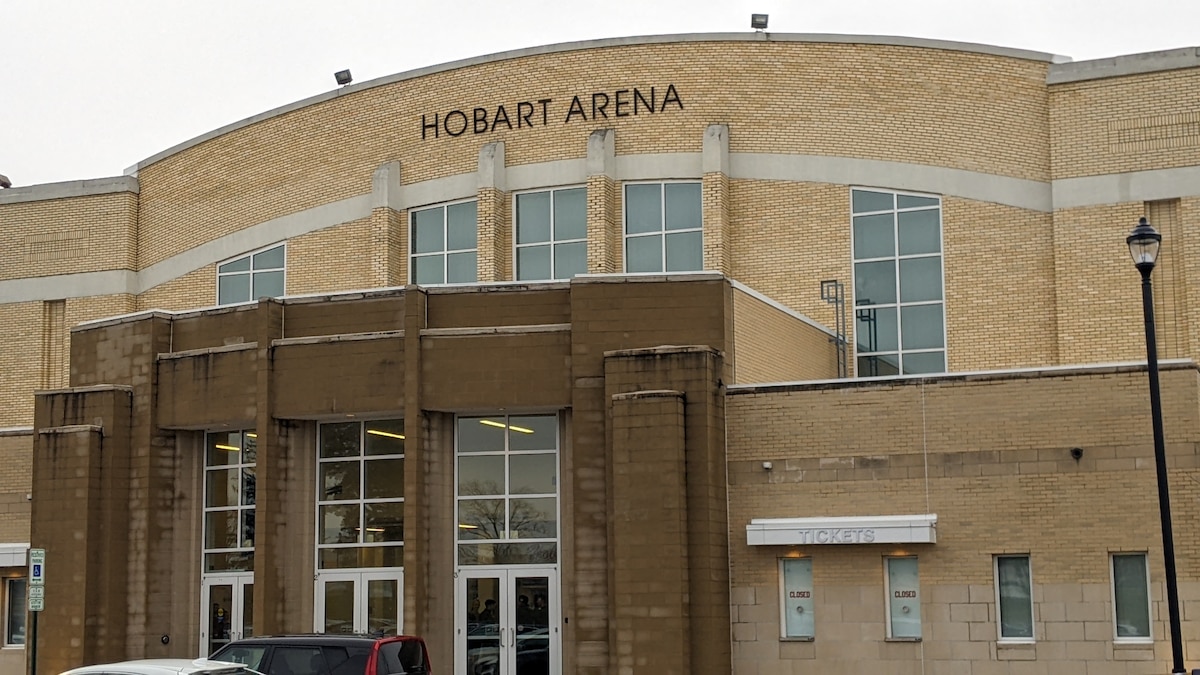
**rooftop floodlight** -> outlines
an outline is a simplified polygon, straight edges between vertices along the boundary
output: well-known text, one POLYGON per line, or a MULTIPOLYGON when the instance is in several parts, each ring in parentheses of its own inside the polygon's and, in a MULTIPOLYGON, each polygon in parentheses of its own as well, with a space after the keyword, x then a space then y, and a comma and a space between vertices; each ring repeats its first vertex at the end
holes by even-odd
POLYGON ((768 25, 768 14, 763 14, 753 13, 751 19, 751 27, 756 30, 765 30, 768 25))
POLYGON ((346 70, 342 70, 335 73, 335 78, 338 85, 349 85, 352 81, 351 71, 347 68, 346 70))

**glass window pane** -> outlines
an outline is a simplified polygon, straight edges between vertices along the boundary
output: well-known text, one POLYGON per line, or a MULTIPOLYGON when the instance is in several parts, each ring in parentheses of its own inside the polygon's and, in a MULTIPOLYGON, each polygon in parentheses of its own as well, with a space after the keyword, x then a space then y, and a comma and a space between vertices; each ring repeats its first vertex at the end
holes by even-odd
POLYGON ((284 286, 285 280, 283 271, 271 271, 267 272, 258 272, 253 275, 253 286, 252 299, 256 299, 264 297, 278 297, 284 295, 284 286))
POLYGON ((703 269, 702 233, 698 231, 693 232, 671 233, 665 234, 666 246, 666 271, 698 271, 703 269))
POLYGON ((360 525, 360 517, 359 513, 360 503, 349 504, 325 505, 319 508, 320 544, 353 543, 359 541, 358 537, 360 525))
POLYGON ((931 349, 944 347, 943 313, 941 304, 902 307, 901 312, 901 322, 902 348, 906 350, 911 349, 931 349))
POLYGON ((895 263, 894 259, 865 263, 856 263, 854 267, 855 271, 855 305, 884 304, 895 303, 897 298, 896 290, 895 263))
POLYGON ((477 279, 477 253, 472 251, 467 253, 454 253, 446 255, 446 265, 447 283, 474 283, 477 279))
POLYGON ((664 186, 666 204, 665 215, 665 230, 671 230, 702 228, 702 210, 701 187, 700 183, 669 183, 664 186))
POLYGON ((225 511, 210 511, 205 513, 205 549, 228 548, 238 548, 238 509, 225 511))
POLYGON ((354 628, 355 582, 348 581, 327 581, 323 584, 324 602, 323 633, 352 633, 354 628))
MULTIPOLYGON (((389 636, 397 634, 398 627, 396 621, 399 614, 399 608, 402 600, 398 582, 394 579, 368 580, 367 625, 366 629, 369 634, 376 634, 389 636)), ((341 661, 347 665, 342 667, 347 675, 353 675, 347 668, 349 664, 345 661, 341 661)), ((334 672, 338 675, 342 674, 335 665, 334 672)))
POLYGON ((412 240, 410 248, 413 254, 445 251, 443 209, 440 207, 412 212, 412 240))
POLYGON ((894 351, 899 349, 897 318, 895 307, 878 308, 857 308, 855 312, 856 318, 855 333, 858 352, 894 351))
POLYGON ((465 565, 533 564, 552 564, 557 562, 557 544, 553 542, 537 543, 486 543, 459 544, 459 563, 465 565))
POLYGON ((446 208, 447 230, 447 250, 464 250, 477 248, 477 205, 475 201, 470 201, 451 205, 446 208))
POLYGON ((510 530, 509 537, 522 539, 539 538, 555 538, 557 534, 557 519, 556 498, 513 499, 510 503, 510 530))
POLYGON ((587 252, 587 245, 585 241, 562 244, 555 244, 554 249, 554 279, 568 279, 579 274, 585 274, 587 270, 586 256, 587 252))
POLYGON ((550 210, 550 191, 542 192, 518 194, 516 198, 517 224, 517 244, 549 242, 551 233, 550 210))
POLYGON ((206 472, 205 506, 210 507, 226 507, 239 505, 239 495, 240 471, 236 469, 225 469, 221 470, 210 470, 206 472))
POLYGON ((249 255, 236 260, 225 263, 218 267, 218 272, 223 274, 225 273, 249 271, 251 267, 251 259, 249 255))
POLYGON ((557 448, 557 417, 553 415, 531 415, 519 416, 515 415, 508 418, 508 422, 510 426, 509 437, 510 449, 514 451, 535 450, 553 450, 557 448))
POLYGON ((626 234, 634 234, 650 232, 657 232, 662 230, 662 184, 632 184, 625 186, 625 200, 626 234))
POLYGON ((921 258, 900 259, 900 302, 917 302, 935 300, 941 300, 942 287, 941 278, 941 257, 921 257, 921 258))
POLYGON ((662 237, 658 235, 646 236, 631 237, 626 239, 626 258, 625 265, 626 271, 631 273, 644 272, 663 272, 662 249, 662 237))
POLYGON ((528 455, 513 455, 510 460, 510 492, 514 494, 555 494, 557 485, 556 466, 556 453, 540 453, 528 455))
POLYGON ((521 247, 517 249, 517 280, 546 280, 551 279, 551 249, 549 245, 521 247))
POLYGON ((27 579, 10 579, 7 586, 7 594, 8 608, 6 626, 6 644, 13 645, 23 645, 26 641, 25 637, 27 592, 27 579))
POLYGON ((463 417, 458 419, 458 452, 493 452, 505 450, 505 434, 506 424, 503 417, 463 417))
POLYGON ((586 229, 586 188, 574 188, 572 189, 559 190, 554 193, 554 222, 553 227, 555 240, 585 239, 587 235, 586 229))
POLYGON ((890 630, 889 638, 921 638, 920 596, 917 558, 911 556, 905 558, 887 558, 889 621, 890 630))
POLYGON ((350 461, 348 462, 321 462, 319 468, 321 477, 320 482, 322 491, 319 500, 324 501, 335 501, 356 500, 360 498, 359 461, 350 461))
POLYGON ((852 207, 853 213, 859 213, 886 210, 892 209, 894 205, 892 193, 877 192, 862 190, 852 190, 852 207))
POLYGON ((360 424, 356 422, 343 423, 322 424, 320 428, 321 445, 320 458, 355 457, 359 456, 360 433, 360 424))
POLYGON ((1113 571, 1116 633, 1117 638, 1150 638, 1149 604, 1146 559, 1145 554, 1125 554, 1112 556, 1113 571))
POLYGON ((910 195, 905 195, 901 194, 897 196, 897 208, 901 209, 928 206, 937 206, 939 202, 938 198, 910 195))
POLYGON ((256 470, 252 467, 246 467, 241 470, 242 476, 242 506, 254 506, 256 499, 256 470))
POLYGON ((242 462, 246 464, 252 464, 256 462, 256 457, 257 435, 253 432, 248 431, 241 435, 243 443, 243 457, 242 462))
POLYGON ((207 435, 207 448, 206 465, 210 467, 238 464, 240 460, 240 452, 242 437, 241 432, 229 432, 227 433, 211 433, 207 435))
POLYGON ((459 463, 458 494, 463 495, 504 495, 504 457, 500 455, 480 455, 478 456, 460 456, 459 463))
POLYGON ((1027 556, 1006 556, 997 558, 997 579, 999 599, 1000 633, 1001 638, 1033 638, 1033 626, 1030 562, 1027 556))
POLYGON ((402 544, 388 546, 376 544, 371 546, 326 548, 318 549, 318 569, 340 569, 359 568, 402 567, 404 563, 403 558, 403 552, 404 548, 402 544))
POLYGON ((240 509, 241 519, 241 548, 253 549, 254 545, 256 521, 256 514, 254 509, 240 509))
POLYGON ((899 355, 895 354, 888 355, 866 356, 857 356, 857 377, 874 377, 893 376, 899 374, 899 355))
POLYGON ((504 499, 460 499, 458 507, 459 511, 459 518, 458 527, 460 540, 485 539, 498 539, 506 537, 506 508, 504 499))
POLYGON ((941 244, 939 216, 940 210, 921 210, 923 211, 902 212, 897 215, 898 223, 898 251, 900 255, 906 255, 941 252, 941 244))
POLYGON ((812 568, 812 558, 788 558, 782 560, 784 596, 782 600, 785 620, 784 627, 784 637, 811 638, 815 636, 812 568))
POLYGON ((936 352, 913 352, 903 354, 903 373, 908 374, 921 374, 942 373, 946 372, 944 352, 938 351, 936 352))
POLYGON ((400 498, 404 497, 405 459, 376 459, 365 461, 363 466, 365 498, 370 499, 400 498))
POLYGON ((413 278, 415 283, 424 285, 439 284, 445 283, 444 271, 444 256, 439 255, 417 257, 413 259, 413 278))
POLYGON ((895 256, 894 230, 894 217, 892 213, 864 216, 857 216, 853 218, 853 246, 855 259, 860 259, 895 256))
POLYGON ((400 501, 389 502, 369 503, 364 504, 364 542, 398 542, 404 540, 404 502, 400 501))
POLYGON ((258 253, 253 256, 253 269, 257 270, 272 269, 280 269, 284 267, 285 255, 285 249, 282 245, 277 247, 258 253))
POLYGON ((365 439, 366 443, 365 454, 370 456, 403 454, 405 441, 404 420, 378 420, 366 422, 366 428, 365 439))
POLYGON ((250 277, 247 273, 238 275, 222 276, 218 277, 218 304, 223 305, 250 301, 250 277))

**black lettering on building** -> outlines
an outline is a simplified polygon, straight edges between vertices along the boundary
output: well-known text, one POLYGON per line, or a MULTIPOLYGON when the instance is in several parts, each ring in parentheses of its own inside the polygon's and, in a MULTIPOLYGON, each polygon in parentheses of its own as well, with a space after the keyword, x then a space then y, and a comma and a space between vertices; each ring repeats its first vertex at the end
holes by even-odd
POLYGON ((656 91, 655 87, 651 87, 650 92, 650 98, 648 101, 639 89, 635 88, 633 90, 634 99, 633 103, 634 107, 633 115, 637 115, 639 111, 639 101, 651 113, 656 112, 656 91))
POLYGON ((572 101, 564 123, 570 123, 574 115, 578 115, 585 121, 587 121, 587 117, 578 95, 574 96, 572 101))
POLYGON ((433 123, 431 124, 427 122, 426 115, 422 114, 421 131, 421 136, 422 140, 426 140, 426 132, 430 129, 434 130, 435 134, 435 138, 439 138, 439 115, 435 113, 433 123))
POLYGON ((462 135, 466 130, 469 123, 466 115, 460 110, 453 110, 446 115, 443 121, 443 127, 451 137, 456 137, 462 135), (455 116, 461 118, 461 127, 456 131, 451 130, 451 118, 455 116))
POLYGON ((681 111, 685 108, 680 98, 678 93, 673 84, 669 84, 666 92, 659 112, 663 112, 669 103, 675 103, 681 111))
POLYGON ((627 95, 631 92, 626 89, 615 91, 616 104, 615 105, 615 113, 616 117, 622 117, 629 116, 630 114, 627 109, 632 102, 627 99, 623 98, 623 95, 627 95), (623 112, 623 107, 626 109, 623 112))
POLYGON ((531 118, 534 111, 534 107, 532 103, 526 101, 522 101, 517 104, 518 129, 526 125, 530 127, 534 126, 530 118, 531 118))
POLYGON ((489 131, 488 117, 488 113, 486 109, 477 107, 473 109, 473 130, 475 134, 483 133, 489 131))
POLYGON ((542 118, 543 116, 542 125, 544 126, 548 124, 548 105, 553 99, 541 99, 537 101, 542 105, 542 118))
POLYGON ((609 103, 609 98, 607 94, 601 92, 592 94, 592 119, 595 120, 601 117, 608 119, 606 109, 609 103))
POLYGON ((510 131, 512 128, 512 124, 510 123, 508 115, 504 106, 500 105, 497 109, 490 130, 494 132, 497 126, 502 123, 506 125, 510 131))

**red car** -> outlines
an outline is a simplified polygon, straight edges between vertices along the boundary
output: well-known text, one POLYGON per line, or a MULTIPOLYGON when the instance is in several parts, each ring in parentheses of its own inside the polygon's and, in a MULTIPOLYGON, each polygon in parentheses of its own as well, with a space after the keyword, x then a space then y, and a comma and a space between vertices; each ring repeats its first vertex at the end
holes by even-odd
POLYGON ((313 634, 254 637, 238 640, 225 645, 211 655, 210 659, 243 664, 266 675, 432 675, 427 649, 423 638, 411 636, 374 637, 363 635, 335 635, 313 634))

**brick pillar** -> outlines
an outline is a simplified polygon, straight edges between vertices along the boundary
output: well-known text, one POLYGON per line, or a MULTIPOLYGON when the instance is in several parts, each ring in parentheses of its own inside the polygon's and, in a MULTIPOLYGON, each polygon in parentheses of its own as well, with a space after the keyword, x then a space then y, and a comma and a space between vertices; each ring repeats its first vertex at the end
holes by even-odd
POLYGON ((710 125, 705 131, 702 154, 703 170, 702 192, 703 212, 703 265, 705 270, 718 271, 727 276, 732 276, 729 203, 729 172, 728 127, 724 125, 710 125))
POLYGON ((510 227, 505 207, 506 200, 505 159, 503 142, 484 145, 480 152, 478 174, 479 185, 477 201, 478 213, 478 247, 477 258, 478 280, 482 282, 511 280, 509 251, 511 247, 510 227))
POLYGON ((618 186, 615 180, 615 132, 610 129, 594 131, 589 138, 586 164, 587 178, 587 272, 592 273, 614 273, 623 269, 623 241, 617 195, 618 186))
POLYGON ((614 663, 625 673, 687 673, 691 664, 707 672, 727 672, 731 666, 728 547, 728 521, 725 472, 723 362, 720 351, 704 346, 665 346, 605 352, 604 368, 612 439, 611 508, 616 512, 622 502, 645 488, 640 470, 626 468, 619 472, 621 444, 631 444, 632 461, 654 462, 658 491, 640 504, 648 511, 638 520, 626 519, 624 525, 614 522, 609 549, 611 567, 635 580, 657 575, 655 583, 634 592, 617 587, 612 594, 617 625, 614 663), (668 422, 663 402, 634 404, 663 398, 663 391, 679 392, 683 412, 678 432, 668 422), (631 616, 658 617, 670 630, 658 630, 653 640, 645 641, 637 631, 629 632, 631 616), (678 499, 684 499, 682 532, 677 536, 668 529, 675 527, 678 499), (652 419, 628 418, 645 410, 652 419), (686 652, 686 658, 666 655, 686 652), (673 458, 677 445, 682 457, 673 458))
POLYGON ((400 161, 383 163, 374 173, 372 180, 372 211, 370 219, 371 253, 369 278, 371 287, 403 285, 406 273, 403 221, 400 217, 400 161))
POLYGON ((38 673, 57 673, 78 665, 126 659, 128 605, 136 600, 128 596, 129 567, 128 562, 131 482, 130 429, 133 389, 128 386, 82 388, 38 393, 35 408, 35 457, 32 480, 31 547, 46 549, 45 610, 38 615, 38 673))
POLYGON ((680 675, 691 672, 688 640, 690 632, 687 489, 686 480, 684 395, 680 391, 660 390, 615 395, 612 402, 613 448, 612 462, 613 484, 613 599, 615 603, 616 660, 617 672, 633 674, 680 675))

